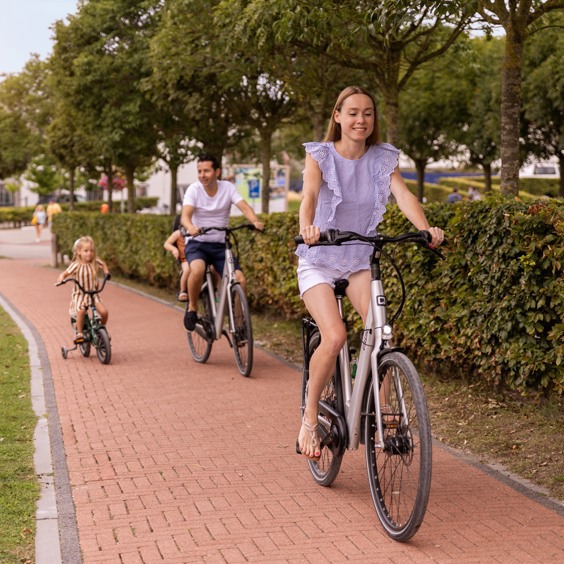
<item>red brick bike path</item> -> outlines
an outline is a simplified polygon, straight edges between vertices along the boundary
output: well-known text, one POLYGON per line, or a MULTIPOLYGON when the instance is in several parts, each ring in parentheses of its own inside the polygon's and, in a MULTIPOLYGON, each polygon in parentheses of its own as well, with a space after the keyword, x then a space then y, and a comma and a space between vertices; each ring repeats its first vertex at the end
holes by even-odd
POLYGON ((0 292, 37 331, 45 346, 54 385, 83 562, 89 563, 304 562, 564 562, 564 521, 562 513, 523 494, 442 447, 435 447, 431 497, 424 524, 410 543, 394 543, 382 531, 371 502, 364 464, 364 451, 346 452, 341 472, 331 489, 314 485, 303 459, 293 452, 298 425, 299 372, 258 348, 251 378, 239 376, 232 353, 224 339, 214 345, 209 362, 201 366, 191 359, 182 325, 182 311, 110 283, 102 295, 110 311, 109 331, 112 338, 112 363, 104 367, 93 352, 87 359, 74 350, 65 361, 59 351, 72 340, 67 311, 71 286, 53 287, 58 271, 33 260, 0 260, 0 292))

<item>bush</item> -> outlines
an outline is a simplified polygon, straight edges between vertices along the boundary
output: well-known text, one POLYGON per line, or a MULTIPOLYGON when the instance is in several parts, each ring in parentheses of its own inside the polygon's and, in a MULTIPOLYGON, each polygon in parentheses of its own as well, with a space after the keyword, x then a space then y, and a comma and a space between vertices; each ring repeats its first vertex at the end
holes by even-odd
MULTIPOLYGON (((10 226, 20 226, 30 224, 36 206, 26 206, 24 207, 4 207, 0 208, 0 225, 4 223, 10 224, 10 226)), ((76 202, 74 205, 74 211, 85 212, 100 212, 101 206, 104 202, 100 201, 88 201, 86 202, 76 202)), ((156 206, 158 202, 158 198, 154 197, 137 197, 135 203, 136 211, 138 211, 156 206)), ((69 210, 69 203, 61 203, 61 209, 67 213, 69 210)), ((120 205, 115 205, 114 213, 119 213, 120 209, 120 205)))
MULTIPOLYGON (((392 251, 404 276, 408 296, 405 309, 395 326, 396 341, 436 373, 467 378, 479 378, 491 386, 507 387, 525 391, 529 388, 561 394, 564 390, 564 372, 561 367, 564 355, 564 325, 562 321, 564 294, 562 273, 564 222, 564 207, 560 200, 542 200, 534 202, 490 198, 475 202, 464 202, 456 206, 440 203, 424 205, 430 224, 444 226, 450 242, 446 248, 447 260, 443 262, 415 245, 401 245, 392 251)), ((77 236, 91 234, 98 245, 100 254, 114 272, 171 289, 177 287, 178 267, 162 246, 171 229, 170 216, 79 214, 56 215, 53 228, 58 237, 59 248, 68 255, 77 236)), ((298 318, 306 312, 298 293, 294 236, 298 233, 298 215, 294 212, 260 216, 265 225, 265 233, 239 231, 237 252, 248 281, 248 295, 252 310, 271 309, 288 318, 298 318)), ((390 206, 379 229, 383 233, 393 235, 413 228, 396 206, 390 206)), ((390 314, 399 303, 399 286, 389 263, 383 265, 390 314)), ((231 219, 234 224, 247 221, 239 217, 231 219)))
MULTIPOLYGON (((424 189, 423 194, 427 201, 427 203, 438 202, 445 202, 447 198, 450 191, 447 187, 436 184, 428 183, 424 183, 424 189)), ((417 185, 417 181, 413 180, 406 179, 405 182, 409 189, 414 195, 418 196, 417 185)))
POLYGON ((128 278, 135 278, 159 287, 176 288, 179 269, 172 258, 162 246, 171 232, 172 218, 168 216, 145 214, 106 214, 82 212, 57 214, 53 219, 52 231, 57 237, 57 247, 60 253, 72 257, 72 248, 75 240, 82 236, 89 235, 95 240, 98 254, 107 262, 110 271, 128 278))
MULTIPOLYGON (((526 199, 536 199, 543 196, 558 197, 559 183, 559 179, 527 178, 521 178, 519 181, 519 197, 526 199)), ((442 177, 438 183, 449 188, 457 187, 462 194, 466 194, 469 187, 477 188, 483 195, 485 192, 485 183, 483 177, 442 177)), ((492 190, 499 193, 500 187, 500 177, 492 177, 492 190)))
MULTIPOLYGON (((564 290, 561 272, 563 253, 560 242, 564 233, 563 206, 560 202, 544 200, 534 203, 489 199, 455 206, 428 207, 427 213, 431 224, 445 225, 450 242, 447 248, 447 261, 441 262, 414 249, 398 248, 407 285, 410 290, 405 312, 399 323, 399 341, 413 352, 430 361, 443 372, 456 372, 469 378, 479 377, 490 385, 524 390, 528 387, 548 391, 555 387, 560 394, 564 389, 564 374, 561 368, 564 352, 564 325, 562 321, 564 290)), ((387 224, 395 232, 404 228, 404 218, 395 210, 387 218, 387 224)))

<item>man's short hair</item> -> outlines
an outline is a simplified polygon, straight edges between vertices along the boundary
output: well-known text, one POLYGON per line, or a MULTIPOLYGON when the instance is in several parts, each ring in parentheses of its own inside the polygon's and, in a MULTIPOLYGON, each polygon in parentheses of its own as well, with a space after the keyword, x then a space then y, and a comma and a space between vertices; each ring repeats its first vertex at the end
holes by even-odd
POLYGON ((203 154, 198 157, 198 163, 203 162, 211 162, 214 170, 220 169, 221 167, 219 163, 217 158, 215 156, 207 154, 203 154))

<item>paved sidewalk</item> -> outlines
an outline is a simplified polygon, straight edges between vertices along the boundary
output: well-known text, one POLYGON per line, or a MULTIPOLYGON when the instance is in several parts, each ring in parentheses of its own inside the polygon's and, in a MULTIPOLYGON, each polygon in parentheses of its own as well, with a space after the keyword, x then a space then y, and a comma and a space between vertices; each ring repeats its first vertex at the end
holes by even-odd
MULTIPOLYGON (((52 446, 58 507, 64 509, 60 526, 62 561, 91 563, 294 562, 564 562, 564 522, 561 505, 536 501, 439 445, 434 448, 434 470, 431 497, 424 524, 409 544, 395 543, 383 533, 373 508, 365 472, 363 450, 346 454, 340 475, 331 489, 315 486, 303 459, 293 452, 298 425, 299 372, 260 350, 256 350, 253 374, 248 380, 238 374, 233 356, 224 339, 215 344, 208 364, 200 365, 191 359, 182 325, 182 312, 175 308, 110 283, 102 295, 110 311, 109 331, 112 337, 112 363, 104 367, 93 352, 90 358, 82 358, 76 350, 64 361, 59 350, 72 340, 67 311, 71 288, 53 286, 58 272, 39 259, 14 260, 0 259, 0 294, 34 328, 48 363, 43 370, 52 377, 55 405, 49 413, 50 426, 60 422, 63 444, 52 446), (67 539, 75 521, 80 549, 67 539)), ((0 230, 0 256, 3 235, 0 230)))

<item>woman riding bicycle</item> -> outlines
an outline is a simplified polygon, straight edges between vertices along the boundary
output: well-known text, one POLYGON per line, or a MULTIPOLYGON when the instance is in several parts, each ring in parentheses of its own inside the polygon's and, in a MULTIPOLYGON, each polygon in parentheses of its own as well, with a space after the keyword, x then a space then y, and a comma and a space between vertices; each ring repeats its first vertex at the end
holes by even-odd
MULTIPOLYGON (((73 260, 66 270, 58 276, 57 284, 69 277, 75 278, 84 289, 88 291, 97 289, 98 285, 97 273, 100 268, 106 274, 110 274, 105 262, 97 256, 95 243, 91 237, 85 236, 75 241, 73 248, 73 260)), ((77 334, 73 343, 79 344, 84 342, 83 328, 86 309, 90 306, 91 297, 84 293, 75 283, 71 298, 69 314, 76 319, 76 326, 77 334)), ((109 313, 107 308, 101 301, 99 296, 95 294, 96 307, 101 317, 102 325, 106 324, 109 313)))
POLYGON ((373 96, 363 87, 349 86, 341 92, 335 104, 324 142, 305 143, 306 153, 302 199, 299 212, 300 234, 306 242, 295 251, 299 258, 297 271, 300 293, 308 311, 319 327, 322 341, 311 358, 307 401, 298 440, 300 452, 310 459, 317 460, 321 453, 318 431, 318 403, 322 392, 333 372, 337 356, 346 339, 346 331, 339 313, 333 291, 334 282, 339 279, 348 279, 347 298, 365 322, 370 301, 370 280, 369 261, 371 248, 364 245, 344 245, 340 247, 307 247, 319 240, 320 231, 331 229, 349 230, 373 235, 383 216, 391 192, 402 212, 417 229, 431 231, 433 245, 438 246, 445 235, 439 227, 430 228, 418 200, 408 189, 398 169, 399 151, 390 144, 380 143, 376 107, 373 96))
MULTIPOLYGON (((201 227, 226 227, 229 223, 231 206, 236 205, 248 220, 259 230, 263 230, 264 226, 258 219, 253 209, 243 198, 231 182, 219 180, 221 169, 216 158, 207 154, 198 158, 198 182, 191 184, 184 195, 181 223, 191 236, 199 235, 201 227)), ((203 282, 207 264, 212 264, 219 275, 223 273, 225 258, 225 233, 219 231, 204 234, 195 239, 189 239, 186 249, 186 257, 190 267, 190 274, 188 281, 189 304, 184 319, 185 328, 189 331, 194 331, 197 319, 197 302, 203 282)), ((245 287, 245 279, 238 263, 236 269, 237 281, 245 287)))

